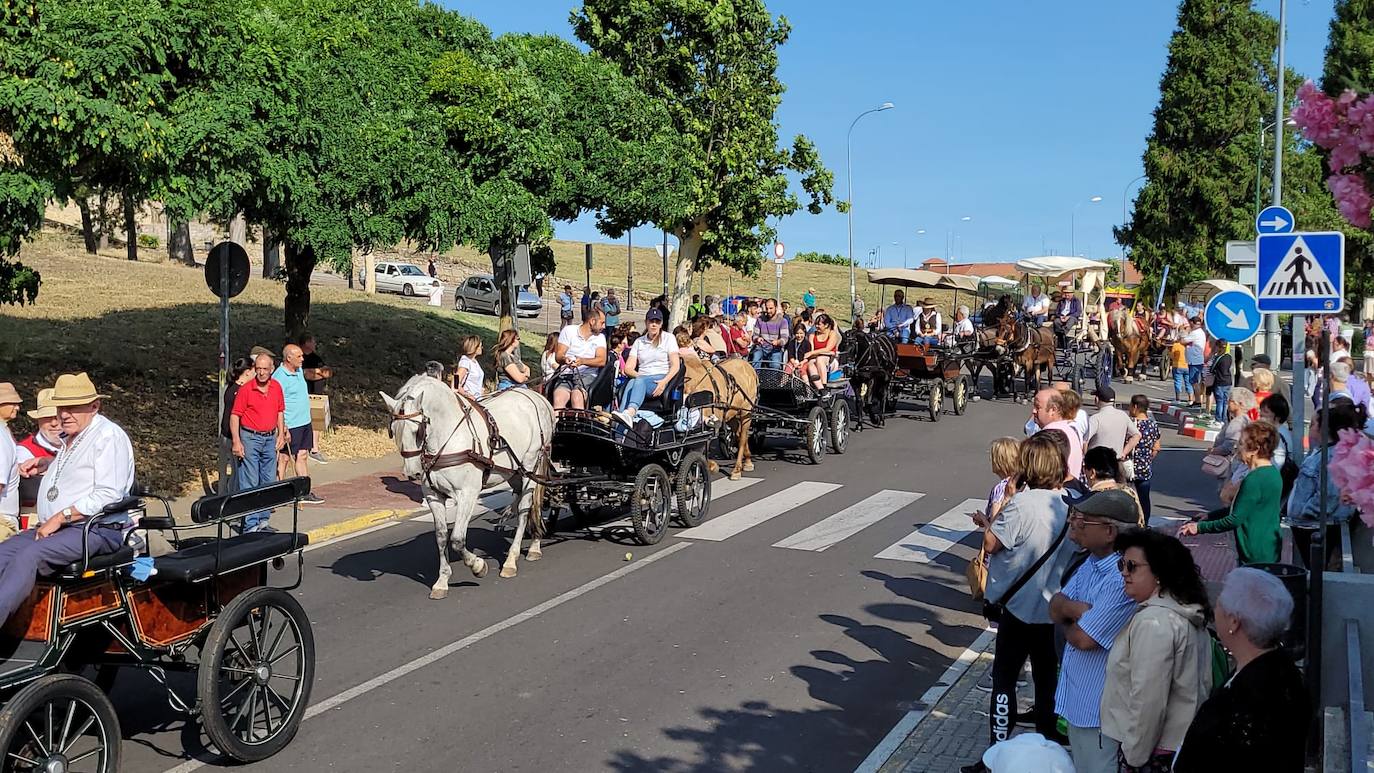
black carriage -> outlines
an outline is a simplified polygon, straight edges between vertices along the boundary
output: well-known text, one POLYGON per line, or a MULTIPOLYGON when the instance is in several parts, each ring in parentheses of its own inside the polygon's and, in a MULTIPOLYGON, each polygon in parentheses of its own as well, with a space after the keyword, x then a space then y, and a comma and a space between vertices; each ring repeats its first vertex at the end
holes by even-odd
POLYGON ((926 402, 926 410, 931 421, 939 421, 946 395, 951 401, 955 415, 963 415, 974 390, 971 375, 964 372, 965 362, 975 354, 972 345, 960 345, 944 346, 896 343, 897 367, 890 382, 889 403, 895 406, 902 393, 926 402))
MULTIPOLYGON (((148 516, 144 498, 161 499, 145 493, 106 507, 103 517, 126 513, 140 520, 129 541, 136 543, 150 530, 166 531, 175 550, 154 559, 155 574, 141 582, 130 575, 138 552, 130 542, 113 554, 86 556, 38 583, 29 599, 6 621, 0 636, 0 749, 3 771, 90 771, 109 773, 120 769, 121 728, 108 694, 119 668, 142 669, 166 688, 171 707, 189 718, 198 719, 216 750, 239 762, 259 761, 277 753, 293 739, 305 713, 314 677, 315 650, 310 620, 289 590, 299 585, 301 554, 309 539, 295 530, 296 502, 310 490, 309 478, 297 478, 242 492, 204 498, 192 505, 192 524, 176 525, 163 499, 164 515, 148 516), (253 512, 289 505, 293 508, 293 531, 225 536, 228 524, 253 512), (283 567, 291 554, 297 555, 297 582, 288 589, 268 585, 268 566, 283 567), (169 673, 196 674, 194 694, 172 684, 169 673), (179 532, 212 527, 216 535, 180 538, 179 532)), ((92 517, 83 524, 87 532, 100 520, 92 517)))
POLYGON ((558 510, 565 505, 582 522, 592 509, 606 506, 627 509, 636 543, 647 546, 660 542, 672 521, 689 528, 699 525, 707 518, 711 496, 710 470, 706 452, 716 430, 700 419, 700 409, 712 402, 709 392, 683 397, 685 369, 681 369, 659 398, 650 397, 640 407, 635 424, 629 425, 607 411, 614 383, 614 368, 604 368, 588 387, 588 409, 566 409, 558 413, 552 443, 552 459, 557 468, 547 483, 548 501, 553 516, 550 531, 556 530, 558 510), (662 419, 655 427, 644 417, 648 412, 662 419))
MULTIPOLYGON (((853 412, 850 385, 846 377, 828 380, 820 390, 807 380, 787 370, 765 366, 757 369, 759 381, 758 399, 751 413, 750 445, 755 452, 761 451, 770 433, 801 438, 807 458, 814 464, 820 464, 827 453, 843 454, 846 450, 853 412)), ((727 446, 734 443, 735 439, 727 438, 727 446)))

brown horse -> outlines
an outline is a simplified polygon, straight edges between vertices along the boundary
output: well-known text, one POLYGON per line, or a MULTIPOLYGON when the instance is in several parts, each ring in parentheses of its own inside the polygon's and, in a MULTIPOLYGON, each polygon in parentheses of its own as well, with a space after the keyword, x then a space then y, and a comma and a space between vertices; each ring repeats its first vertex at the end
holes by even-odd
MULTIPOLYGON (((1051 329, 1033 325, 1027 321, 1014 319, 1011 315, 1006 315, 999 324, 995 345, 1004 349, 1011 356, 1014 366, 1018 365, 1023 369, 1026 391, 1031 397, 1041 388, 1040 375, 1043 370, 1049 384, 1053 383, 1053 369, 1056 353, 1054 334, 1051 329)), ((1019 403, 1022 399, 1021 392, 1017 390, 1014 374, 1011 382, 1014 399, 1019 403)))
POLYGON ((1115 351, 1117 368, 1122 373, 1126 383, 1132 383, 1141 364, 1146 360, 1151 342, 1147 325, 1144 320, 1136 316, 1128 309, 1122 307, 1108 311, 1107 318, 1109 337, 1115 351))
MULTIPOLYGON (((737 440, 738 447, 734 466, 729 476, 731 480, 738 480, 743 472, 752 471, 753 466, 748 442, 753 409, 758 401, 758 375, 746 359, 734 357, 715 363, 694 357, 684 357, 685 370, 684 395, 705 391, 713 394, 711 405, 702 408, 703 419, 719 427, 729 427, 737 440)), ((714 461, 709 461, 709 467, 713 473, 719 469, 714 461)))

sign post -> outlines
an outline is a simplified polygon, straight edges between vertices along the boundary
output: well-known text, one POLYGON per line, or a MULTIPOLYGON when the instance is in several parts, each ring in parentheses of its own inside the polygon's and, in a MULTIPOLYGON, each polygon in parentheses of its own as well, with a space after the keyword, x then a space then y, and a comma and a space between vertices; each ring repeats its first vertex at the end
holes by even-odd
POLYGON ((781 282, 783 275, 783 267, 785 263, 785 247, 783 243, 779 241, 774 244, 774 259, 776 271, 776 279, 777 285, 775 301, 780 309, 781 303, 781 282))
MULTIPOLYGON (((1255 231, 1257 235, 1281 234, 1293 232, 1295 225, 1295 218, 1289 210, 1279 204, 1279 170, 1275 168, 1275 196, 1273 204, 1261 210, 1255 219, 1255 231)), ((1261 338, 1256 347, 1256 352, 1262 352, 1276 358, 1280 366, 1282 362, 1279 329, 1276 315, 1268 315, 1266 319, 1267 334, 1261 338)), ((1246 283, 1242 278, 1242 283, 1250 284, 1257 295, 1260 288, 1252 277, 1252 283, 1246 283)), ((1228 242, 1227 262, 1231 264, 1232 254, 1228 242)), ((1254 242, 1255 257, 1250 260, 1257 261, 1258 242, 1254 242)), ((1248 256, 1238 254, 1237 257, 1243 258, 1248 256)))
MULTIPOLYGON (((218 361, 218 426, 223 426, 224 416, 224 393, 227 387, 230 344, 229 339, 229 299, 241 293, 247 284, 250 270, 247 253, 239 243, 226 241, 214 246, 208 255, 204 270, 207 286, 219 299, 219 315, 220 327, 218 361)), ((218 493, 226 493, 226 472, 229 468, 229 460, 223 443, 218 443, 218 493)))

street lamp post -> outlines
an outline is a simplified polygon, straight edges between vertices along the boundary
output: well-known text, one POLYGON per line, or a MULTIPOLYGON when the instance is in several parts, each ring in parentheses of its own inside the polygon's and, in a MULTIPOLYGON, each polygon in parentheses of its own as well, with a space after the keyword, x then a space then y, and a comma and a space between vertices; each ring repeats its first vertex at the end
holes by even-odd
POLYGON ((877 107, 865 111, 856 116, 851 123, 847 133, 846 148, 846 164, 848 195, 847 210, 848 245, 848 252, 850 280, 850 306, 852 310, 856 296, 855 267, 853 255, 853 234, 852 221, 854 200, 853 195, 852 172, 852 133, 857 122, 868 114, 892 109, 895 105, 888 100, 877 107))
MULTIPOLYGON (((952 263, 953 257, 951 250, 951 241, 953 236, 957 231, 958 225, 957 223, 953 226, 947 228, 945 253, 946 273, 949 274, 949 265, 952 263)), ((970 222, 973 218, 970 216, 962 216, 958 222, 970 222)), ((962 258, 962 248, 960 251, 962 258)))
POLYGON ((1075 205, 1071 211, 1071 246, 1070 255, 1076 255, 1076 211, 1078 207, 1085 203, 1097 203, 1102 201, 1102 196, 1098 195, 1092 197, 1086 201, 1080 201, 1075 205))
POLYGON ((908 262, 908 256, 907 249, 905 245, 899 242, 894 241, 891 246, 897 247, 901 247, 903 252, 903 267, 904 269, 908 267, 907 260, 908 262))

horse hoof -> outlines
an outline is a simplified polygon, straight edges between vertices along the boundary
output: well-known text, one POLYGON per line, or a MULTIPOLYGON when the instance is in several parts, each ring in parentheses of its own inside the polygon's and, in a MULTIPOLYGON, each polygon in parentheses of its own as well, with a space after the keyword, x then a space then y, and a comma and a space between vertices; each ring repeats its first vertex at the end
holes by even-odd
POLYGON ((449 592, 448 589, 440 589, 436 588, 431 590, 429 597, 430 600, 442 600, 447 598, 449 592))
POLYGON ((708 471, 712 474, 719 473, 719 465, 714 461, 708 459, 708 471))
POLYGON ((740 471, 732 471, 729 476, 729 480, 735 481, 740 480, 742 476, 740 471))
POLYGON ((479 579, 485 577, 489 570, 487 562, 484 560, 479 560, 477 564, 471 568, 474 577, 479 579))
POLYGON ((517 568, 513 566, 503 566, 500 572, 500 577, 509 579, 515 577, 517 574, 517 568))
POLYGON ((746 472, 750 472, 754 470, 754 464, 750 461, 745 461, 742 466, 742 470, 746 472))
POLYGON ((542 550, 535 548, 531 548, 527 553, 526 559, 532 562, 541 560, 542 556, 542 550))

